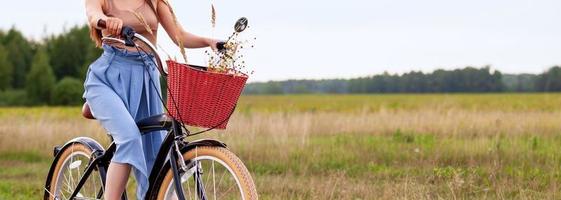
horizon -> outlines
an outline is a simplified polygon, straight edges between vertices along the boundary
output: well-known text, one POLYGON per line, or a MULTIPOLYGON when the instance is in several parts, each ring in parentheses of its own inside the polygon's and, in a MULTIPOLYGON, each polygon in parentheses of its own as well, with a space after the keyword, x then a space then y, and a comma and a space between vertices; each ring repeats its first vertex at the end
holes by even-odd
MULTIPOLYGON (((213 1, 217 11, 217 25, 215 30, 210 28, 210 2, 188 1, 171 1, 182 25, 195 34, 220 38, 227 37, 235 20, 243 15, 249 18, 251 28, 243 35, 247 38, 257 37, 255 48, 245 53, 249 69, 255 71, 249 81, 256 82, 296 79, 349 79, 387 72, 401 74, 412 71, 430 72, 439 69, 460 69, 468 66, 481 67, 487 66, 506 74, 532 73, 539 74, 554 66, 561 64, 561 56, 556 55, 561 51, 561 14, 554 9, 561 6, 561 2, 550 0, 527 1, 523 0, 501 0, 490 2, 481 0, 458 2, 435 0, 420 2, 408 0, 366 2, 358 0, 343 2, 298 1, 266 2, 251 0, 240 0, 235 2, 213 1)), ((36 39, 61 32, 66 28, 86 23, 83 1, 64 1, 63 8, 66 12, 59 12, 60 5, 42 1, 33 0, 12 2, 0 9, 0 18, 13 20, 0 20, 0 29, 6 30, 14 26, 27 37, 36 39)), ((159 44, 171 54, 180 57, 176 49, 160 26, 159 44)), ((205 63, 204 50, 188 50, 191 64, 205 63)))
MULTIPOLYGON (((251 83, 259 83, 276 82, 297 81, 314 81, 335 80, 348 80, 362 78, 370 77, 378 75, 385 75, 383 74, 387 73, 390 75, 402 76, 407 73, 417 72, 421 72, 426 75, 428 74, 432 74, 434 72, 438 70, 444 70, 448 71, 455 70, 459 70, 472 67, 470 68, 481 69, 485 67, 479 67, 467 66, 465 67, 456 68, 450 69, 443 69, 439 68, 428 72, 420 71, 412 71, 401 73, 390 73, 386 72, 371 74, 366 75, 358 77, 346 77, 336 78, 338 77, 332 78, 318 78, 290 79, 274 80, 258 81, 248 82, 251 83)), ((507 75, 514 76, 529 75, 533 75, 538 76, 546 72, 547 72, 548 68, 544 71, 539 73, 503 73, 502 71, 496 70, 494 71, 498 71, 500 72, 502 76, 507 75)), ((552 66, 549 68, 557 67, 561 67, 561 66, 552 66)), ((493 70, 491 67, 491 72, 493 72, 493 70)))

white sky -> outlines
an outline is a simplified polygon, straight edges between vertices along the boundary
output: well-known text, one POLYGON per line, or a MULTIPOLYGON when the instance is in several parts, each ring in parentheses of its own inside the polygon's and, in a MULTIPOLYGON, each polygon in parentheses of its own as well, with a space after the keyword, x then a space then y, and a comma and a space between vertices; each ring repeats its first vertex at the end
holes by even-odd
MULTIPOLYGON (((386 0, 348 0, 344 1, 320 0, 281 0, 277 1, 255 0, 214 0, 217 11, 217 30, 210 29, 210 0, 171 0, 180 21, 189 31, 197 34, 224 38, 228 36, 236 19, 242 16, 249 18, 250 28, 242 35, 247 38, 257 37, 255 48, 245 53, 248 68, 255 71, 250 81, 280 80, 295 78, 348 78, 385 72, 400 73, 412 70, 432 71, 437 68, 449 69, 462 67, 492 65, 494 69, 509 73, 519 73, 523 72, 538 73, 556 64, 561 64, 561 1, 557 0, 386 0)), ((85 24, 84 0, 31 0, 5 1, 0 8, 0 29, 7 29, 15 25, 29 37, 40 38, 48 34, 57 33, 76 24, 85 24)), ((190 63, 204 64, 206 59, 202 50, 189 50, 190 63)), ((159 43, 169 52, 179 55, 162 29, 159 35, 159 43)))

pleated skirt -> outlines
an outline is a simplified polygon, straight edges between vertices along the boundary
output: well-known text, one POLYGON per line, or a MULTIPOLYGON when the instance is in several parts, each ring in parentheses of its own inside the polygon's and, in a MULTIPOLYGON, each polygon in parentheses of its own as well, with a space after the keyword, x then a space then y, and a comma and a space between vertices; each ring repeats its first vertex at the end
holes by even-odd
POLYGON ((86 76, 84 97, 90 106, 93 115, 113 138, 117 148, 111 162, 130 164, 138 185, 136 194, 138 199, 144 199, 148 186, 148 178, 164 136, 164 131, 141 136, 136 122, 147 117, 163 113, 163 108, 159 96, 160 92, 159 72, 154 64, 152 55, 120 49, 107 45, 103 45, 104 52, 97 60, 90 65, 86 76))

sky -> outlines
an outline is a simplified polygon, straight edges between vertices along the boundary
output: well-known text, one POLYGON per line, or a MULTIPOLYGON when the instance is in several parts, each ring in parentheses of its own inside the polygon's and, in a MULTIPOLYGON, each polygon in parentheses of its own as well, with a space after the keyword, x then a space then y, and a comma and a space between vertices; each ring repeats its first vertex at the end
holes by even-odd
MULTIPOLYGON (((468 66, 482 67, 488 65, 505 73, 539 73, 554 65, 561 65, 561 1, 555 0, 349 0, 342 1, 324 0, 285 0, 277 1, 255 0, 170 0, 181 24, 189 31, 199 35, 226 39, 233 30, 233 25, 239 17, 248 17, 250 26, 240 37, 247 39, 257 38, 253 43, 255 47, 243 52, 249 71, 254 71, 250 78, 250 82, 259 81, 295 79, 351 78, 387 72, 402 73, 414 70, 428 72, 437 69, 453 69, 468 66), (217 24, 215 30, 210 26, 210 3, 215 5, 217 12, 217 24)), ((84 0, 25 0, 21 1, 9 1, 0 8, 0 29, 7 29, 14 26, 30 38, 39 39, 51 34, 57 34, 73 26, 86 23, 84 0)), ((167 52, 179 58, 178 50, 161 28, 158 37, 158 43, 167 52)), ((207 58, 203 50, 188 50, 189 63, 203 65, 207 58)))

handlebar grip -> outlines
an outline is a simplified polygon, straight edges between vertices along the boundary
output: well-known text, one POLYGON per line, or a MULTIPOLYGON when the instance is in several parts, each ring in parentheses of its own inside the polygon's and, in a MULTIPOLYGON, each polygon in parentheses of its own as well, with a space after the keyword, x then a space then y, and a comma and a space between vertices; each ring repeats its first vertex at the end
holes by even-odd
POLYGON ((217 42, 216 47, 218 51, 222 51, 226 49, 225 45, 226 43, 221 41, 219 42, 217 42))
POLYGON ((102 29, 106 29, 106 21, 102 19, 99 19, 97 23, 97 27, 101 28, 102 29))
MULTIPOLYGON (((123 26, 121 30, 120 36, 123 37, 130 37, 134 35, 135 33, 134 29, 132 27, 128 26, 123 26)), ((98 21, 97 26, 102 29, 106 29, 107 28, 107 24, 105 20, 101 19, 99 20, 98 21)))

